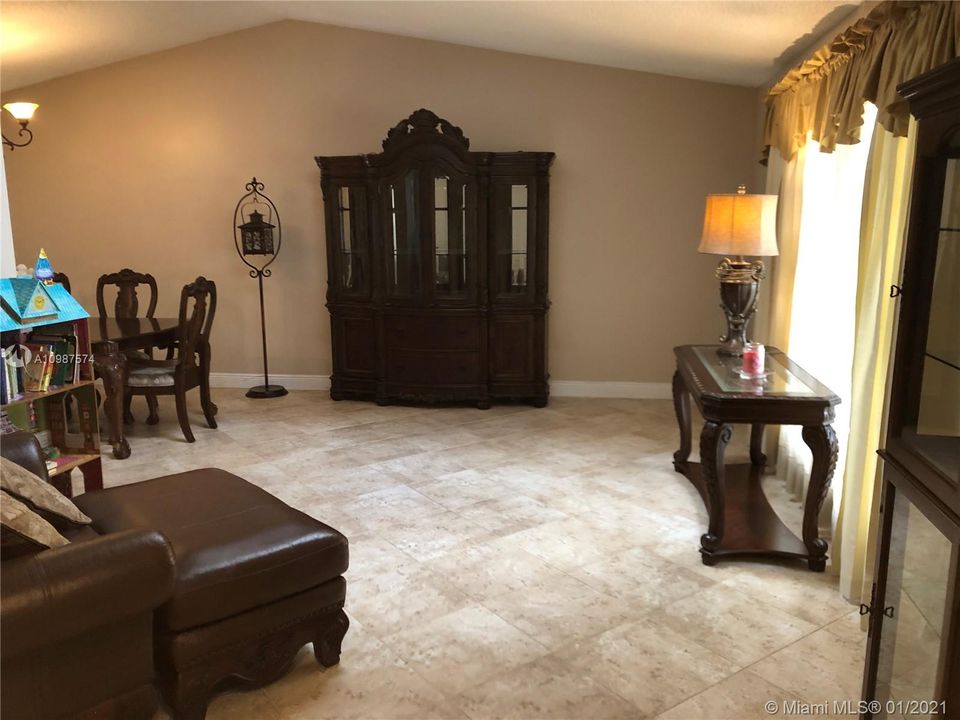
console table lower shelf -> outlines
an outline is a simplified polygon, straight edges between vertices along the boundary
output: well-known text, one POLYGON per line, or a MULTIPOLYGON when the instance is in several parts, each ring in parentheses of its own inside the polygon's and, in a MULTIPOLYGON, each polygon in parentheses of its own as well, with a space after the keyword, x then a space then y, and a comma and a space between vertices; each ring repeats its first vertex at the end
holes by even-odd
MULTIPOLYGON (((720 542, 714 542, 707 532, 703 537, 700 551, 704 565, 713 565, 722 557, 734 558, 783 557, 814 561, 810 567, 824 564, 824 557, 813 558, 803 542, 783 523, 770 504, 761 486, 763 467, 747 463, 727 465, 724 469, 725 479, 724 525, 726 530, 720 542)), ((708 509, 710 501, 701 463, 687 462, 683 468, 676 468, 695 486, 708 509)))

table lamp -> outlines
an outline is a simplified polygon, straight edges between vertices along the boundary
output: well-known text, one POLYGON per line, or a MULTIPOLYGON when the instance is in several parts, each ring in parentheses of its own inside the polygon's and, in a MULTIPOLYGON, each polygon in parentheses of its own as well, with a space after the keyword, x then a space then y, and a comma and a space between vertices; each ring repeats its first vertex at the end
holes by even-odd
POLYGON ((746 185, 739 185, 736 194, 712 194, 707 196, 702 235, 698 252, 725 256, 718 266, 715 274, 720 280, 721 306, 727 319, 727 332, 721 339, 720 355, 741 356, 746 342, 746 327, 756 309, 759 282, 763 277, 764 266, 761 260, 745 260, 744 256, 778 256, 776 240, 776 217, 777 195, 746 194, 746 185))

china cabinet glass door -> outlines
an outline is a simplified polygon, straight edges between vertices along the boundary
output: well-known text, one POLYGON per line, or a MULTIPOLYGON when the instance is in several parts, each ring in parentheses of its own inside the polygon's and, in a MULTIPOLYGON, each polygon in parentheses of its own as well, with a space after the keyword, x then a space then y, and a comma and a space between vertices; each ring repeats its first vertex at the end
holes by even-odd
POLYGON ((434 194, 433 217, 434 240, 433 247, 433 276, 434 296, 440 298, 463 298, 468 295, 473 284, 472 273, 475 266, 474 247, 474 234, 471 220, 474 216, 475 195, 473 186, 462 179, 446 173, 433 177, 434 194))
POLYGON ((874 630, 879 636, 874 718, 882 718, 906 716, 933 717, 943 714, 943 705, 938 703, 943 663, 943 649, 946 645, 947 622, 952 593, 955 544, 901 492, 889 486, 885 512, 893 512, 889 522, 889 535, 883 539, 888 555, 884 596, 874 610, 878 626, 874 630))
POLYGON ((916 354, 916 363, 907 391, 907 405, 900 433, 901 440, 930 466, 956 484, 960 483, 960 157, 946 157, 941 189, 942 204, 937 227, 930 229, 924 264, 931 278, 929 312, 925 325, 925 341, 916 354))
POLYGON ((395 297, 412 297, 419 294, 421 287, 421 226, 419 208, 420 193, 418 171, 412 168, 399 178, 386 184, 382 193, 386 211, 386 223, 387 287, 389 295, 395 297))
POLYGON ((363 188, 354 188, 343 186, 337 189, 337 218, 339 253, 337 260, 337 281, 343 293, 353 295, 366 294, 368 285, 369 259, 369 244, 366 223, 365 193, 363 188))
POLYGON ((532 285, 530 274, 533 264, 531 257, 533 242, 531 202, 533 197, 529 183, 497 185, 494 192, 495 272, 495 290, 499 297, 524 296, 532 285))

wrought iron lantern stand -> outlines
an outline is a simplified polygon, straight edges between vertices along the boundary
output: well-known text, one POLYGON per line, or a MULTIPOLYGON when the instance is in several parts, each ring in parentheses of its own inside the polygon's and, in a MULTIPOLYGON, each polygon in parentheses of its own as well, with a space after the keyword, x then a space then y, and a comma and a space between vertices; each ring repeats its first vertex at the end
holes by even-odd
POLYGON ((250 398, 270 398, 284 396, 289 392, 281 385, 270 383, 269 376, 264 304, 264 294, 263 281, 265 277, 271 277, 272 272, 269 268, 279 253, 281 242, 281 225, 278 211, 273 202, 261 192, 265 185, 254 177, 245 187, 248 192, 238 201, 234 215, 234 232, 236 249, 241 259, 250 269, 250 277, 258 279, 262 338, 264 384, 250 388, 245 395, 250 398), (248 222, 243 222, 245 208, 259 206, 267 210, 266 216, 256 210, 250 211, 248 222), (265 262, 259 266, 249 261, 248 256, 264 256, 265 262), (274 229, 276 234, 274 245, 274 229))

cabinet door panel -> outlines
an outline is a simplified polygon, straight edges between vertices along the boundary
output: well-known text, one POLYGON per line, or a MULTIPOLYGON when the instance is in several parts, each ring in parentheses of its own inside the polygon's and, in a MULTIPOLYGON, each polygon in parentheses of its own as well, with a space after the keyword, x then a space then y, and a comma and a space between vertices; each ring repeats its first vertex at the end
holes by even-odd
POLYGON ((497 317, 491 321, 491 352, 493 381, 519 381, 528 382, 534 380, 534 318, 530 316, 497 317))
POLYGON ((370 317, 335 316, 333 320, 334 346, 337 350, 335 358, 335 372, 351 375, 373 377, 376 373, 376 333, 374 320, 370 317))

